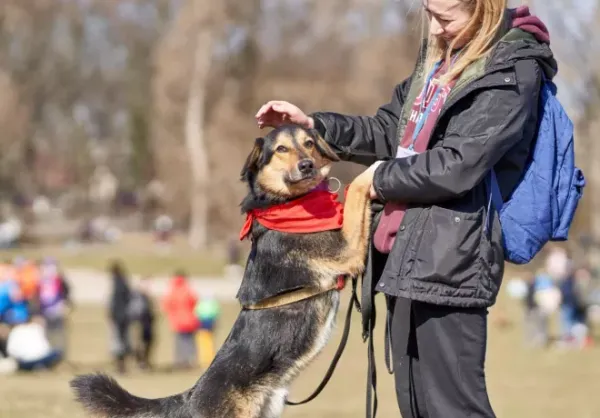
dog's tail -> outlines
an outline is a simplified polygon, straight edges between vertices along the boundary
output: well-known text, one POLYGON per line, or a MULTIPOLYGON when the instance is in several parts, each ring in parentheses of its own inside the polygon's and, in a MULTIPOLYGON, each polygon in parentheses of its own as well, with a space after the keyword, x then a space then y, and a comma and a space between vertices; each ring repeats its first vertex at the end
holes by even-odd
POLYGON ((134 396, 121 387, 114 379, 104 374, 98 373, 78 376, 71 380, 70 385, 75 392, 76 400, 83 405, 86 410, 93 415, 99 417, 122 418, 159 418, 173 416, 181 417, 188 416, 182 410, 185 406, 185 393, 165 398, 155 399, 147 399, 134 396))

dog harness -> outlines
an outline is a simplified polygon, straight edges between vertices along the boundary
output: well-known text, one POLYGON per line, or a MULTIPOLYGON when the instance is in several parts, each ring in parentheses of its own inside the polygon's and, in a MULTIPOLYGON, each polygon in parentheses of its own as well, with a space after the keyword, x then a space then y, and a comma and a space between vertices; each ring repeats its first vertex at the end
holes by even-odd
POLYGON ((336 282, 331 285, 324 288, 316 287, 308 287, 289 292, 284 293, 264 299, 254 304, 247 305, 243 306, 244 309, 253 310, 267 309, 279 307, 305 300, 326 292, 333 291, 340 291, 345 288, 346 280, 345 276, 342 275, 337 278, 336 282))

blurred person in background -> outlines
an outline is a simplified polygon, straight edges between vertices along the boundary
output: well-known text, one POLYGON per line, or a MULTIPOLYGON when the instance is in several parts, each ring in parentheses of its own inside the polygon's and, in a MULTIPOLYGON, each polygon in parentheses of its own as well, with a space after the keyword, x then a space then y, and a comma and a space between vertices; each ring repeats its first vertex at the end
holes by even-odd
POLYGON ((155 338, 155 333, 154 329, 155 317, 154 309, 150 289, 150 282, 149 278, 142 278, 134 283, 129 309, 130 320, 137 325, 136 342, 135 352, 139 367, 144 370, 152 368, 150 359, 155 338))
POLYGON ((128 281, 123 267, 120 262, 116 261, 111 264, 109 271, 112 279, 112 291, 109 306, 109 317, 111 328, 112 337, 111 342, 111 352, 116 368, 119 373, 126 373, 126 359, 131 353, 131 347, 129 339, 129 329, 130 325, 129 310, 129 306, 131 298, 131 292, 128 281))
POLYGON ((546 248, 545 268, 546 273, 556 282, 561 282, 571 274, 572 274, 573 262, 567 249, 556 245, 551 245, 546 248))
POLYGON ((15 373, 18 369, 18 363, 15 359, 8 357, 7 348, 7 342, 10 331, 10 328, 5 324, 0 321, 0 376, 7 375, 15 373))
POLYGON ((29 321, 31 314, 30 305, 25 297, 24 293, 17 278, 17 273, 15 268, 9 265, 5 265, 0 272, 2 279, 2 283, 0 283, 0 294, 0 298, 4 299, 5 306, 0 320, 11 327, 29 321))
POLYGON ((190 368, 197 364, 195 336, 199 326, 199 322, 194 311, 198 298, 188 281, 186 273, 178 270, 170 281, 167 292, 162 301, 162 309, 166 314, 169 325, 175 336, 175 354, 174 359, 175 367, 182 368, 190 368))
POLYGON ((562 299, 561 293, 550 275, 546 273, 542 268, 532 277, 526 297, 527 312, 525 324, 528 342, 535 346, 546 347, 550 342, 550 336, 549 323, 551 316, 557 312, 560 306, 562 299))
POLYGON ((29 321, 18 325, 12 328, 8 336, 6 351, 9 357, 17 361, 19 370, 28 371, 32 371, 42 369, 51 369, 60 363, 63 357, 62 352, 52 347, 46 336, 44 325, 45 321, 41 316, 32 316, 29 321))
POLYGON ((579 267, 569 274, 559 282, 559 286, 562 297, 562 301, 560 309, 561 341, 565 346, 577 348, 581 348, 591 345, 591 340, 589 337, 589 328, 587 322, 587 294, 590 275, 588 270, 584 267, 579 267))
POLYGON ((11 327, 4 321, 5 315, 11 305, 11 287, 9 284, 7 271, 8 267, 6 264, 0 264, 0 375, 5 375, 14 373, 17 370, 18 366, 15 360, 8 358, 7 349, 7 342, 11 327))
POLYGON ((545 271, 549 275, 560 291, 561 295, 561 301, 559 311, 560 341, 565 344, 569 344, 572 340, 572 331, 575 324, 578 311, 578 298, 575 292, 573 273, 573 262, 567 249, 561 246, 555 245, 547 247, 547 254, 545 260, 545 271))
POLYGON ((23 296, 27 303, 31 312, 34 313, 39 313, 39 292, 40 270, 39 263, 35 260, 31 260, 20 256, 15 258, 14 265, 16 272, 16 277, 21 289, 23 296))
POLYGON ((155 219, 154 224, 154 233, 155 241, 160 244, 168 244, 171 242, 174 230, 174 222, 172 218, 166 214, 162 214, 155 219))
POLYGON ((242 249, 239 244, 239 240, 237 237, 233 237, 228 240, 227 247, 227 263, 224 270, 224 274, 225 278, 232 280, 240 280, 244 273, 244 269, 242 261, 242 249))
POLYGON ((5 357, 7 356, 6 346, 7 342, 8 334, 9 336, 10 329, 7 325, 0 322, 0 356, 5 357))
POLYGON ((11 305, 11 285, 9 279, 10 278, 8 272, 9 267, 5 263, 0 266, 0 324, 5 323, 4 317, 11 305))
POLYGON ((549 342, 549 330, 548 325, 549 317, 546 311, 537 303, 536 296, 538 292, 554 285, 548 275, 544 275, 542 271, 539 271, 535 274, 531 274, 527 283, 527 292, 524 299, 525 315, 525 336, 528 344, 537 347, 545 347, 549 342))
POLYGON ((199 322, 199 328, 196 334, 197 353, 199 364, 202 369, 207 369, 214 358, 216 350, 214 335, 220 313, 220 303, 212 293, 205 292, 201 296, 200 300, 196 303, 195 312, 199 322))
POLYGON ((577 347, 586 348, 593 346, 594 342, 593 335, 593 327, 591 310, 593 305, 592 293, 594 281, 591 269, 589 265, 585 264, 576 269, 574 273, 574 286, 578 301, 579 314, 576 318, 580 326, 581 332, 575 331, 577 347))
POLYGON ((546 26, 525 7, 507 9, 507 0, 424 0, 420 3, 429 32, 424 38, 416 67, 412 75, 396 87, 389 102, 379 108, 374 116, 353 116, 330 112, 318 112, 308 115, 290 102, 270 100, 257 111, 256 118, 260 128, 292 123, 317 131, 342 159, 370 166, 367 170, 373 177, 370 198, 386 204, 373 236, 373 279, 377 290, 387 295, 396 390, 401 414, 405 418, 426 416, 432 418, 495 417, 488 395, 484 372, 488 326, 488 308, 495 304, 504 271, 500 226, 492 227, 489 239, 482 239, 487 228, 485 213, 489 198, 484 180, 491 170, 495 170, 502 198, 507 199, 522 177, 530 151, 538 132, 538 106, 543 78, 553 79, 557 71, 546 26))
MULTIPOLYGON (((8 271, 9 267, 5 264, 0 265, 0 357, 5 365, 4 359, 7 357, 6 345, 8 336, 10 331, 10 325, 6 321, 6 314, 11 306, 12 305, 11 294, 11 288, 8 271)), ((10 372, 7 368, 7 373, 10 372)))
POLYGON ((52 346, 66 355, 68 335, 67 328, 67 319, 72 307, 70 295, 70 287, 66 279, 61 271, 57 262, 51 258, 45 258, 40 265, 39 298, 39 307, 40 313, 46 321, 46 330, 48 338, 52 346))

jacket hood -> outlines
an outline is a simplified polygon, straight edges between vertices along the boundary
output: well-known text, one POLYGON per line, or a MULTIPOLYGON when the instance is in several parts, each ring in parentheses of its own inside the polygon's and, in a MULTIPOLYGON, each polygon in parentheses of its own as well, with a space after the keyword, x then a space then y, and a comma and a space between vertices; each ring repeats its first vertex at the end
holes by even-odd
POLYGON ((505 15, 505 23, 499 40, 490 58, 489 66, 503 65, 507 63, 525 59, 535 59, 543 70, 547 78, 552 79, 556 74, 558 70, 558 66, 550 47, 550 36, 546 26, 540 19, 535 16, 530 14, 528 7, 524 6, 514 9, 508 9, 505 15))
POLYGON ((531 14, 528 6, 521 6, 514 9, 510 9, 509 12, 511 15, 511 27, 521 29, 533 35, 539 42, 543 43, 550 44, 550 34, 545 24, 536 16, 531 14))

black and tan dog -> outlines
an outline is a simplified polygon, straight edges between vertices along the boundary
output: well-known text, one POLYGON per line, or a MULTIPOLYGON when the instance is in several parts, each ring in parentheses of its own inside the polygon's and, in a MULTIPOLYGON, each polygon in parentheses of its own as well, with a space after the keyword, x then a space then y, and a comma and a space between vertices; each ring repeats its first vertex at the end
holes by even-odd
MULTIPOLYGON (((238 296, 242 309, 227 338, 210 366, 192 388, 184 393, 161 399, 145 399, 134 396, 122 389, 115 381, 104 375, 87 375, 76 377, 71 383, 78 399, 89 412, 101 417, 240 418, 274 418, 282 415, 290 383, 322 350, 329 339, 339 305, 339 276, 358 276, 364 268, 370 223, 369 183, 363 174, 352 182, 347 191, 341 228, 309 233, 291 233, 268 228, 256 219, 249 217, 252 248, 238 296)), ((242 210, 248 214, 294 202, 312 193, 327 178, 332 162, 339 160, 318 133, 291 124, 274 130, 264 137, 257 139, 242 171, 242 179, 249 185, 249 193, 242 203, 242 210)))

